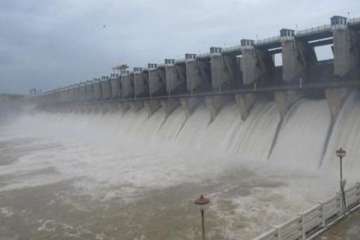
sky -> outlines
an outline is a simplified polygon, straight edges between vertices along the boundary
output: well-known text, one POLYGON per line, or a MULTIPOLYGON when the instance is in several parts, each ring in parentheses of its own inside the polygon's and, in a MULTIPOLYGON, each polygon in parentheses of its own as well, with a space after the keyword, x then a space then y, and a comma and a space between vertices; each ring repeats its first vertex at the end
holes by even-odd
POLYGON ((239 44, 241 38, 259 39, 279 35, 279 30, 284 27, 298 30, 330 23, 330 16, 337 15, 360 17, 360 0, 236 0, 87 0, 0 0, 0 93, 28 93, 30 88, 48 90, 110 74, 114 65, 127 64, 131 67, 144 67, 148 62, 163 63, 164 58, 182 58, 186 52, 191 53, 208 52, 210 46, 228 47, 239 44))

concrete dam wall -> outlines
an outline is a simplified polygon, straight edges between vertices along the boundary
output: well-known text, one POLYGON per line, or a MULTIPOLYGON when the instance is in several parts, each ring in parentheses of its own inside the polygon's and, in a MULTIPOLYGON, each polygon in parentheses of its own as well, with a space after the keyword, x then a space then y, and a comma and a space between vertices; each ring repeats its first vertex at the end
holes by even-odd
MULTIPOLYGON (((159 112, 166 117, 160 122, 164 125, 176 110, 184 112, 187 120, 200 109, 209 113, 209 121, 202 119, 202 124, 208 125, 223 117, 218 115, 230 107, 241 121, 250 123, 248 134, 253 135, 255 130, 264 132, 264 139, 269 127, 272 131, 263 150, 267 159, 277 154, 277 146, 281 145, 283 136, 281 132, 289 126, 289 119, 303 102, 322 102, 316 105, 316 113, 306 110, 304 114, 319 114, 321 129, 319 145, 315 145, 321 161, 325 158, 332 140, 332 135, 338 121, 338 117, 346 100, 360 85, 360 19, 349 19, 339 16, 333 16, 329 25, 298 31, 281 28, 279 36, 257 41, 242 39, 239 46, 227 48, 211 47, 209 53, 199 55, 187 53, 184 59, 165 59, 164 64, 149 63, 147 68, 135 68, 130 72, 127 65, 116 67, 111 75, 50 91, 36 98, 39 108, 51 112, 103 113, 110 112, 132 113, 145 112, 148 119, 159 112), (325 61, 319 60, 315 48, 328 45, 332 50, 333 58, 325 61), (264 121, 269 120, 273 126, 259 126, 255 122, 259 121, 258 112, 269 114, 268 118, 262 115, 264 121), (281 53, 282 64, 277 63, 274 57, 281 53)), ((248 139, 246 145, 253 141, 248 139)))
POLYGON ((200 97, 205 101, 214 119, 225 102, 230 101, 235 101, 241 114, 241 119, 246 120, 258 97, 268 96, 275 101, 279 113, 282 118, 286 115, 288 110, 295 102, 303 97, 318 98, 326 97, 333 119, 337 115, 349 91, 360 84, 360 20, 334 16, 331 20, 329 25, 298 31, 287 29, 281 29, 279 36, 257 41, 242 39, 239 46, 227 48, 211 47, 209 53, 203 54, 185 54, 185 59, 165 59, 164 64, 151 63, 145 68, 135 68, 130 72, 127 65, 114 68, 114 72, 110 75, 66 87, 48 91, 37 99, 42 109, 55 110, 77 109, 86 111, 90 109, 104 108, 99 110, 104 111, 120 105, 125 109, 132 107, 138 110, 145 107, 149 110, 149 116, 164 105, 168 114, 180 105, 186 108, 190 114, 198 103, 200 97), (325 61, 318 59, 315 49, 322 46, 328 46, 332 48, 333 58, 325 61), (281 64, 275 61, 275 56, 281 54, 281 64))

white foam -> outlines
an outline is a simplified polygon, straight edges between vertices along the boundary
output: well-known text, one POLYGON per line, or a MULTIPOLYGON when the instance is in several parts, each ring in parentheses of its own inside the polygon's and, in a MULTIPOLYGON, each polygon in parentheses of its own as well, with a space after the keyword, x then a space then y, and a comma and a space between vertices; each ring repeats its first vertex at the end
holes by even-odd
MULTIPOLYGON (((149 117, 145 109, 138 112, 131 110, 126 113, 92 114, 60 113, 54 114, 42 113, 22 116, 10 125, 1 127, 0 139, 4 141, 24 139, 33 139, 34 150, 38 145, 49 145, 43 148, 28 152, 13 164, 0 166, 0 176, 9 175, 18 176, 14 182, 8 184, 0 190, 12 189, 51 183, 63 180, 74 180, 74 185, 80 191, 105 201, 120 198, 126 202, 136 198, 147 190, 164 188, 187 183, 207 183, 211 181, 220 181, 227 171, 242 169, 249 169, 255 173, 255 177, 238 176, 241 181, 248 180, 252 182, 250 195, 244 196, 235 193, 228 198, 237 208, 238 214, 254 221, 245 230, 250 236, 255 232, 260 232, 273 223, 279 222, 335 192, 337 187, 336 166, 331 165, 331 153, 340 142, 349 150, 349 158, 353 159, 345 169, 358 166, 355 158, 360 157, 359 117, 358 94, 350 99, 337 123, 331 140, 325 168, 319 170, 318 168, 330 121, 329 111, 324 100, 305 100, 297 105, 282 125, 271 157, 268 159, 269 152, 274 141, 280 117, 273 102, 257 102, 247 121, 243 122, 235 104, 226 105, 211 124, 209 110, 202 104, 188 119, 183 109, 179 108, 167 117, 161 109, 149 117), (281 186, 265 187, 255 185, 258 180, 278 181, 281 186), (56 169, 53 173, 35 175, 35 173, 50 168, 56 169), (28 179, 20 178, 27 173, 28 179), (255 227, 263 224, 261 230, 255 227)), ((237 218, 231 219, 234 215, 224 213, 214 204, 212 209, 229 221, 226 230, 228 236, 235 232, 237 218)), ((237 182, 220 182, 231 191, 241 184, 237 182)), ((226 189, 213 195, 216 204, 216 198, 222 199, 226 198, 226 189)))

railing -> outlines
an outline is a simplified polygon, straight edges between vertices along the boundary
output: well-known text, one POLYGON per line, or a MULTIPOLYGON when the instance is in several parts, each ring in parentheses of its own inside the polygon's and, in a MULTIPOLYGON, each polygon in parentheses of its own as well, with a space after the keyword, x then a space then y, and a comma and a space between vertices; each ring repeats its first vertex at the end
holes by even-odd
POLYGON ((349 25, 353 25, 360 24, 360 17, 356 18, 349 19, 348 23, 349 25))
POLYGON ((295 36, 300 37, 314 34, 319 33, 330 31, 331 31, 331 26, 329 25, 323 25, 319 26, 303 30, 296 31, 295 36))
POLYGON ((342 206, 341 195, 340 194, 304 212, 297 217, 279 226, 275 227, 269 231, 255 238, 254 240, 308 240, 313 239, 349 213, 360 207, 360 183, 357 183, 356 185, 346 191, 345 194, 347 209, 342 206))
POLYGON ((260 46, 274 43, 280 42, 280 36, 274 36, 276 37, 264 38, 266 39, 257 40, 255 43, 256 46, 260 46))
MULTIPOLYGON (((281 91, 305 91, 309 89, 344 88, 360 87, 360 81, 351 81, 333 80, 333 81, 313 83, 302 83, 300 80, 299 83, 273 86, 260 86, 254 85, 250 87, 240 89, 219 91, 200 92, 195 94, 187 93, 183 94, 169 95, 159 96, 131 98, 122 98, 118 97, 107 99, 95 99, 83 101, 74 99, 69 99, 63 102, 59 101, 52 101, 46 102, 47 104, 56 103, 64 104, 69 103, 71 104, 75 102, 87 104, 91 104, 95 102, 104 102, 102 103, 110 102, 123 103, 156 100, 167 100, 171 99, 192 98, 206 97, 217 96, 228 96, 240 94, 245 94, 249 93, 258 94, 270 92, 281 91)), ((44 95, 39 97, 49 97, 52 95, 44 95)))
POLYGON ((223 53, 227 53, 241 51, 241 45, 236 45, 238 46, 227 47, 223 49, 223 53))
POLYGON ((196 58, 208 58, 212 55, 209 53, 199 53, 201 54, 197 54, 196 58))
POLYGON ((175 63, 182 63, 186 62, 186 59, 184 58, 179 58, 175 60, 175 63))

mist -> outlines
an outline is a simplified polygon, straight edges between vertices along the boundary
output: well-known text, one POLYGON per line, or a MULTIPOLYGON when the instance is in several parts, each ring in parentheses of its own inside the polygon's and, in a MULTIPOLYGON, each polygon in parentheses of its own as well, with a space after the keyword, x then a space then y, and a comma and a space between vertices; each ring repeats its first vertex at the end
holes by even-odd
MULTIPOLYGON (((329 129, 330 117, 325 100, 304 100, 297 103, 279 129, 280 118, 273 102, 259 101, 245 123, 240 119, 237 105, 229 103, 225 105, 215 120, 211 121, 210 112, 201 104, 189 118, 184 109, 179 108, 167 117, 162 108, 150 116, 145 109, 139 111, 115 109, 107 112, 85 112, 52 113, 31 111, 14 119, 11 123, 0 125, 0 139, 7 161, 0 166, 0 175, 4 179, 0 188, 0 195, 6 193, 13 202, 4 201, 7 219, 17 216, 27 216, 37 223, 38 230, 34 236, 57 233, 58 238, 68 238, 70 233, 93 240, 100 235, 107 239, 115 236, 124 239, 155 239, 172 237, 176 239, 192 239, 197 236, 197 211, 192 202, 200 193, 206 193, 212 201, 209 211, 209 237, 214 238, 228 238, 249 239, 292 217, 300 212, 333 195, 337 188, 337 162, 334 155, 335 148, 340 144, 351 152, 351 156, 345 166, 346 177, 350 186, 358 179, 357 172, 360 140, 357 134, 359 93, 354 93, 348 100, 330 136, 330 143, 323 160, 322 152, 329 129), (22 204, 12 198, 21 194, 27 200, 26 207, 29 212, 22 213, 16 206, 22 204), (48 196, 39 201, 47 211, 41 211, 34 202, 38 194, 48 196), (58 211, 68 212, 63 217, 58 211), (32 189, 32 194, 27 193, 26 189, 32 189), (276 134, 276 143, 272 148, 276 134)), ((17 231, 31 231, 32 227, 24 220, 16 227, 17 231)), ((6 236, 12 236, 11 230, 5 230, 6 236)))

